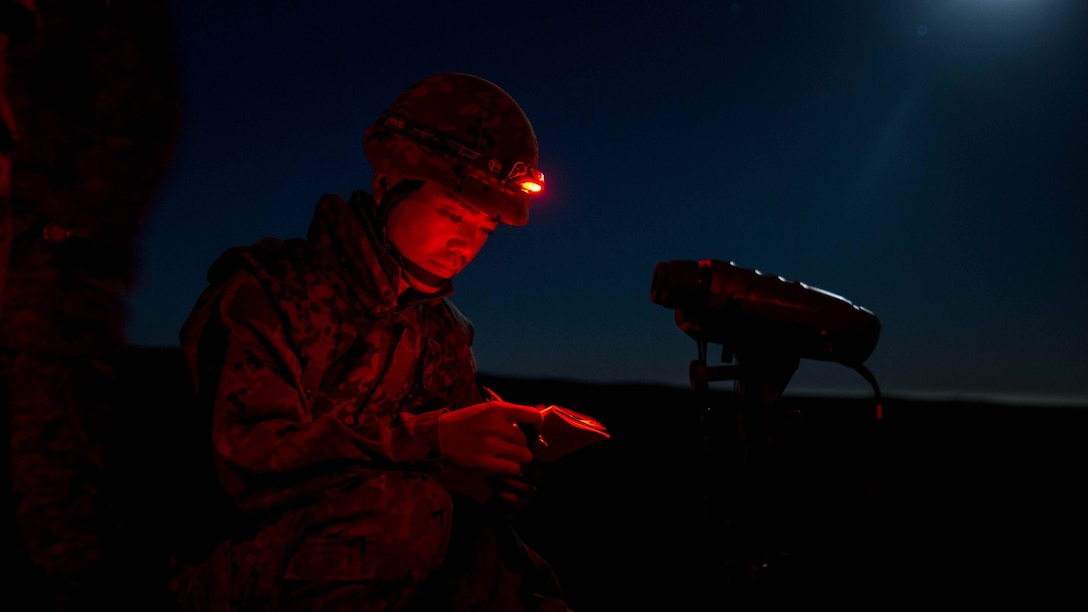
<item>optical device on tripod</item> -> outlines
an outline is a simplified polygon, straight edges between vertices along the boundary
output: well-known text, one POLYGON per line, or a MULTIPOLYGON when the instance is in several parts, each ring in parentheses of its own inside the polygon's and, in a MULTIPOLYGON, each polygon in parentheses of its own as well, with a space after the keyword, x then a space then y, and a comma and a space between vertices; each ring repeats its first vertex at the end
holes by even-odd
POLYGON ((676 326, 697 342, 698 358, 689 364, 691 386, 704 401, 711 381, 734 380, 735 421, 723 420, 719 411, 700 406, 701 437, 703 446, 703 539, 711 585, 732 584, 736 593, 782 571, 793 553, 790 534, 797 529, 797 509, 805 495, 794 490, 813 486, 796 478, 796 471, 781 458, 793 456, 791 446, 780 439, 773 423, 791 423, 769 408, 781 396, 802 359, 836 362, 857 371, 871 384, 876 396, 876 421, 880 420, 882 411, 879 385, 864 364, 876 346, 881 326, 875 314, 834 293, 723 261, 710 259, 659 262, 654 271, 650 300, 674 311, 676 326), (710 343, 722 345, 722 365, 711 366, 706 363, 710 343))
POLYGON ((689 371, 693 389, 704 389, 710 380, 738 380, 738 392, 743 394, 757 388, 768 403, 784 390, 801 358, 837 362, 858 371, 873 387, 879 406, 880 392, 874 377, 863 364, 875 348, 881 325, 874 313, 838 295, 795 281, 738 266, 732 262, 709 259, 697 261, 667 261, 656 264, 651 289, 651 301, 674 310, 676 326, 697 342, 699 354, 689 371), (705 359, 709 342, 722 345, 722 361, 734 365, 708 366, 705 359))

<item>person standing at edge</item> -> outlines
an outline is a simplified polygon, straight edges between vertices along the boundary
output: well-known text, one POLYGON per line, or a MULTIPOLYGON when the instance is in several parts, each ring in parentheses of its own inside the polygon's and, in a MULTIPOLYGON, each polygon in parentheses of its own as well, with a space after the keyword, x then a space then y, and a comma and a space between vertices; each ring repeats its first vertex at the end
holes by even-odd
POLYGON ((151 541, 128 512, 148 501, 143 487, 132 487, 120 476, 129 473, 123 449, 140 447, 125 438, 128 419, 126 366, 130 345, 124 329, 129 313, 127 296, 138 279, 141 227, 172 159, 180 113, 180 90, 170 7, 168 0, 0 0, 0 478, 4 501, 0 549, 9 608, 58 612, 129 608, 132 602, 146 603, 141 571, 156 566, 143 543, 151 541))
POLYGON ((543 190, 535 132, 519 104, 497 85, 471 74, 438 73, 422 79, 400 94, 363 136, 364 153, 374 170, 371 194, 356 190, 347 201, 330 193, 319 199, 306 239, 264 239, 251 246, 230 248, 209 268, 209 282, 179 334, 200 407, 212 411, 211 442, 218 478, 240 512, 242 527, 203 561, 180 568, 170 586, 186 610, 567 610, 560 585, 549 565, 517 536, 508 520, 531 501, 538 469, 522 427, 540 425, 539 409, 500 401, 477 384, 472 323, 451 303, 452 279, 472 261, 499 224, 526 225, 531 196, 543 190))

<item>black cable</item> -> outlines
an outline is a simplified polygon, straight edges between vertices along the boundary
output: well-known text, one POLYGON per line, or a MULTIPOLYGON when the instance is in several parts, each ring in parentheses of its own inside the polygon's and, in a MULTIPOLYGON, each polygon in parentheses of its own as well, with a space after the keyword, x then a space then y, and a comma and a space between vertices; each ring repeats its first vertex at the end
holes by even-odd
POLYGON ((883 401, 881 392, 878 384, 873 374, 862 364, 856 364, 851 367, 869 382, 873 389, 875 402, 875 413, 877 421, 882 419, 883 407, 883 401))

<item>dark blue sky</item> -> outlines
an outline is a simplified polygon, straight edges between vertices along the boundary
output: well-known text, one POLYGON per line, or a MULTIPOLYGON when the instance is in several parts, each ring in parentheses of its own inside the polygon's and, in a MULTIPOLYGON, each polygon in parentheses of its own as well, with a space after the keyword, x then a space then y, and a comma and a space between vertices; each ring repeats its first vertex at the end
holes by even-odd
MULTIPOLYGON (((319 196, 369 188, 370 172, 360 142, 362 131, 401 90, 425 75, 443 71, 473 72, 500 85, 518 100, 536 127, 548 188, 523 228, 502 227, 455 284, 455 300, 475 323, 478 368, 492 374, 600 382, 646 382, 685 386, 696 343, 675 327, 672 311, 650 301, 652 273, 659 261, 718 259, 831 291, 875 312, 884 329, 868 362, 884 393, 1088 402, 1088 238, 1088 95, 1088 8, 1077 0, 567 2, 511 3, 315 0, 175 1, 185 114, 172 167, 145 223, 128 330, 135 345, 170 346, 203 285, 206 268, 223 249, 267 236, 302 236, 319 196)), ((859 375, 835 363, 803 360, 786 392, 870 393, 859 375)))

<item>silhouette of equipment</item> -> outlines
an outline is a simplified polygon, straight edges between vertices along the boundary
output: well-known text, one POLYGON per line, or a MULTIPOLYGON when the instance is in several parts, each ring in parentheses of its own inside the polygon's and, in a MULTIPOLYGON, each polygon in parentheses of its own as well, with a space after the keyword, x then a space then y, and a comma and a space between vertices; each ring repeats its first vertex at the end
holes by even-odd
MULTIPOLYGON (((863 363, 874 350, 880 331, 880 322, 873 313, 835 294, 798 282, 740 267, 731 262, 704 260, 660 262, 656 267, 651 290, 651 301, 674 310, 677 327, 701 344, 712 343, 723 345, 723 361, 730 362, 735 357, 741 367, 747 359, 755 364, 787 368, 802 358, 837 362, 855 368, 863 363)), ((703 368, 693 365, 693 386, 700 387, 712 380, 744 379, 735 368, 703 368)))
POLYGON ((791 555, 788 522, 790 472, 780 458, 790 455, 789 442, 802 420, 799 414, 782 414, 770 409, 781 397, 802 359, 836 362, 856 371, 872 385, 876 398, 876 421, 881 419, 880 387, 864 364, 876 346, 881 327, 875 314, 834 293, 723 261, 708 259, 658 262, 653 275, 651 301, 674 311, 676 326, 697 342, 698 358, 689 364, 689 378, 699 403, 704 462, 703 526, 711 574, 708 584, 730 584, 736 592, 754 594, 763 586, 789 573, 780 568, 791 555), (709 382, 734 380, 734 388, 729 397, 735 411, 724 414, 709 407, 709 382), (710 343, 722 345, 722 365, 707 365, 707 350, 710 343))

